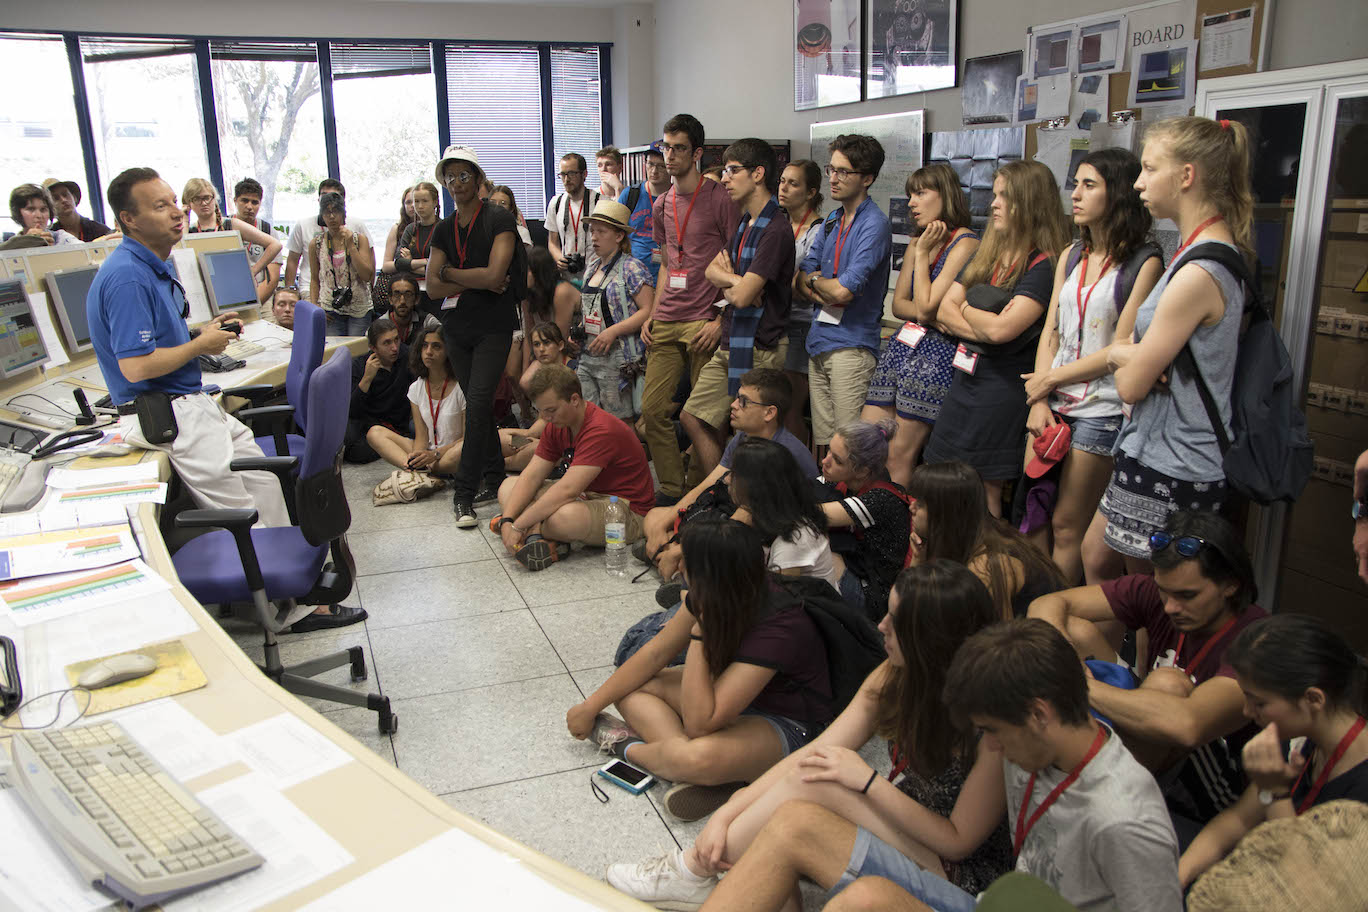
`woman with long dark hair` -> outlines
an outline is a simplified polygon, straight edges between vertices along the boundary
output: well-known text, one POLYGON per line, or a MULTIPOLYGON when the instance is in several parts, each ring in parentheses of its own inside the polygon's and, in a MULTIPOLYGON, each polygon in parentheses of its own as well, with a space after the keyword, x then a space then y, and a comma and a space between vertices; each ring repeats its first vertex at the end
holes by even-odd
POLYGON ((730 520, 699 519, 682 527, 683 572, 689 587, 677 612, 656 635, 622 665, 594 693, 567 713, 567 726, 575 738, 591 737, 602 748, 677 785, 665 795, 666 808, 681 819, 696 819, 717 807, 715 786, 756 779, 773 764, 799 748, 831 718, 829 675, 824 644, 803 606, 774 585, 767 574, 762 536, 749 526, 730 520), (615 702, 626 722, 603 711, 615 702), (666 665, 687 648, 683 667, 666 665))
POLYGON ((808 801, 827 807, 973 895, 1013 866, 1007 830, 1001 753, 988 748, 974 733, 954 725, 941 698, 948 666, 960 644, 998 618, 985 586, 962 566, 941 559, 904 571, 897 578, 884 620, 879 625, 889 657, 868 676, 850 705, 809 745, 787 757, 717 810, 691 846, 639 864, 614 864, 607 869, 607 881, 620 890, 649 903, 679 903, 664 908, 695 908, 717 883, 716 875, 737 861, 778 808, 790 800, 808 801), (880 780, 856 752, 874 735, 887 739, 894 770, 887 781, 880 780))
MULTIPOLYGON (((1055 274, 1055 285, 1037 349, 1034 371, 1025 377, 1029 408, 1027 429, 1038 438, 1050 427, 1062 423, 1070 429, 1069 450, 1062 456, 1057 498, 1044 550, 1050 551, 1068 583, 1076 584, 1084 570, 1083 539, 1112 473, 1112 453, 1123 419, 1122 402, 1107 366, 1107 352, 1115 339, 1129 340, 1140 303, 1147 297, 1162 270, 1161 251, 1147 242, 1153 222, 1133 186, 1140 172, 1140 162, 1128 149, 1110 148, 1088 154, 1078 166, 1072 200, 1073 219, 1081 238, 1061 256, 1055 274)), ((1102 582, 1094 572, 1088 582, 1102 582)))
POLYGON ((814 487, 791 453, 782 445, 760 437, 748 437, 737 446, 729 473, 725 476, 732 501, 738 508, 732 517, 755 528, 767 544, 767 562, 770 570, 787 575, 799 575, 823 579, 839 592, 840 576, 836 571, 827 533, 827 518, 816 501, 814 487))
POLYGON ((1279 614, 1259 620, 1243 629, 1225 653, 1245 696, 1245 715, 1263 727, 1262 732, 1245 744, 1242 760, 1251 784, 1239 800, 1208 823, 1184 852, 1179 862, 1179 876, 1184 888, 1231 851, 1245 834, 1264 821, 1297 816, 1318 805, 1343 798, 1368 804, 1368 735, 1363 732, 1368 705, 1368 668, 1343 637, 1317 618, 1300 614, 1279 614), (1290 755, 1284 753, 1283 744, 1293 741, 1290 755))
POLYGON ((364 336, 371 319, 371 283, 374 273, 374 255, 370 246, 346 225, 345 199, 340 193, 326 192, 319 197, 319 213, 325 227, 310 241, 309 250, 311 297, 325 313, 327 320, 327 334, 335 336, 364 336))
POLYGON ((918 555, 923 561, 944 558, 965 565, 986 584, 1001 618, 1024 617, 1031 602, 1039 596, 1064 588, 1065 583, 1057 567, 1018 533, 989 512, 983 483, 975 469, 961 462, 924 464, 914 471, 907 493, 915 500, 912 510, 914 531, 919 539, 918 555))

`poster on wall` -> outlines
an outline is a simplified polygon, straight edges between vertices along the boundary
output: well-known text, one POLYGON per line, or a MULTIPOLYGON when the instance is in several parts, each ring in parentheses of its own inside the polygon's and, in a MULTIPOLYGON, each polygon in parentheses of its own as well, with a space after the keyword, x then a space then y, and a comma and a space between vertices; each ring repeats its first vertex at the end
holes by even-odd
POLYGON ((958 0, 869 0, 866 40, 866 96, 871 99, 955 86, 955 73, 958 0))
POLYGON ((1158 49, 1189 41, 1194 37, 1196 17, 1196 0, 1179 0, 1177 2, 1129 10, 1127 18, 1127 37, 1125 43, 1126 54, 1123 69, 1135 70, 1139 55, 1145 51, 1158 49))
POLYGON ((862 0, 794 0, 794 61, 795 67, 794 110, 802 110, 861 101, 861 14, 862 0))
POLYGON ((1016 110, 1017 81, 1023 71, 1023 54, 1020 50, 1001 54, 966 59, 962 86, 962 122, 967 125, 993 123, 1007 123, 1013 120, 1016 110))
POLYGON ((1082 75, 1103 75, 1120 71, 1125 55, 1124 40, 1127 34, 1127 16, 1120 16, 1083 25, 1079 27, 1077 72, 1082 75))
POLYGON ((1030 64, 1025 70, 1035 79, 1069 74, 1076 68, 1075 53, 1078 32, 1076 27, 1067 26, 1041 30, 1030 30, 1028 34, 1028 52, 1030 56, 1030 64))
POLYGON ((1193 106, 1195 95, 1197 41, 1191 41, 1166 48, 1137 52, 1132 69, 1128 102, 1129 106, 1170 105, 1188 109, 1193 106))

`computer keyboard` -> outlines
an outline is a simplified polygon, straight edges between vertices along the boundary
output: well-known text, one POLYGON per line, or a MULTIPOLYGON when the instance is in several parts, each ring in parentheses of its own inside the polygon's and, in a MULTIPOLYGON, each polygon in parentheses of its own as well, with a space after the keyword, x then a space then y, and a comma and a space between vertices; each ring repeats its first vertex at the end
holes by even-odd
POLYGON ((228 344, 223 353, 228 356, 237 359, 244 359, 250 356, 261 353, 265 350, 263 346, 255 342, 240 339, 228 344))
POLYGON ((137 744, 118 723, 112 721, 57 730, 14 733, 12 744, 14 767, 9 781, 84 878, 140 908, 259 867, 264 861, 137 744))

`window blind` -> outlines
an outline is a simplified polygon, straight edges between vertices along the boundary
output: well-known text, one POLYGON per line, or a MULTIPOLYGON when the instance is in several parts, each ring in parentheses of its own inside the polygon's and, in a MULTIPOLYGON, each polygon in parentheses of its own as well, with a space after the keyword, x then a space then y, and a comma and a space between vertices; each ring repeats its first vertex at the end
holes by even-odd
POLYGON ((598 188, 599 181, 594 159, 596 151, 602 146, 601 89, 599 52, 598 48, 560 47, 553 45, 550 51, 552 115, 554 132, 553 143, 557 159, 568 153, 579 153, 585 157, 588 167, 588 186, 598 188))
POLYGON ((451 143, 473 147, 478 155, 482 169, 494 183, 508 185, 514 192, 517 202, 527 218, 541 218, 545 211, 542 159, 542 131, 539 54, 535 47, 479 45, 447 46, 447 79, 451 143))
POLYGON ((431 45, 425 42, 405 43, 335 43, 330 44, 331 63, 334 79, 426 74, 431 72, 431 45))
POLYGON ((131 39, 90 37, 82 37, 80 41, 83 59, 87 63, 105 62, 191 54, 195 52, 194 42, 188 39, 156 38, 151 37, 131 39))
POLYGON ((213 40, 210 43, 210 56, 215 59, 275 62, 294 62, 317 63, 317 48, 314 42, 298 41, 213 40))

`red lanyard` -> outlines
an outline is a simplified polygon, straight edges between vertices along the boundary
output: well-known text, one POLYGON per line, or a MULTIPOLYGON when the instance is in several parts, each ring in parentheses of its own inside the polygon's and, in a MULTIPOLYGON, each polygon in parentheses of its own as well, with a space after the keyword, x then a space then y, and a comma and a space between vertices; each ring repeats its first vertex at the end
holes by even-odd
MULTIPOLYGON (((990 279, 990 284, 996 286, 1001 268, 1000 264, 994 266, 994 269, 990 279)), ((1017 261, 1013 260, 1008 266, 1006 271, 1009 275, 1014 271, 1017 261)))
MULTIPOLYGON (((1191 674, 1190 669, 1195 669, 1201 661, 1214 646, 1221 639, 1232 629, 1238 619, 1237 616, 1232 618, 1207 640, 1191 661, 1182 666, 1183 672, 1191 674)), ((1175 651, 1175 664, 1180 661, 1186 634, 1180 634, 1175 651)))
POLYGON ((683 268, 684 241, 693 208, 703 188, 702 182, 705 178, 700 178, 699 183, 692 195, 683 222, 680 222, 677 209, 677 198, 678 194, 677 185, 674 189, 671 197, 673 214, 676 226, 676 243, 681 261, 678 268, 683 268))
POLYGON ((460 260, 460 268, 465 269, 466 257, 470 236, 473 232, 474 226, 482 208, 483 202, 481 199, 467 227, 465 241, 462 243, 459 219, 459 213, 456 217, 454 228, 454 242, 457 254, 460 260))
POLYGON ((1050 791, 1028 820, 1026 816, 1029 802, 1033 792, 1037 774, 1033 772, 1029 778, 1016 823, 1014 838, 1014 854, 1019 856, 1025 840, 1036 823, 1052 805, 1079 777, 1084 768, 1099 752, 1107 737, 1107 729, 1099 725, 1099 730, 1085 756, 1054 789, 1050 791))
MULTIPOLYGON (((1312 806, 1336 765, 1365 726, 1365 720, 1363 716, 1359 716, 1356 721, 1342 738, 1306 796, 1296 809, 1296 813, 1300 815, 1312 806)), ((1292 788, 1294 794, 1296 789, 1310 764, 1302 770, 1292 788)))
POLYGON ((435 228, 438 223, 435 221, 430 229, 426 245, 422 242, 421 232, 422 224, 418 223, 415 230, 415 237, 416 243, 414 252, 418 255, 412 258, 419 259, 423 259, 430 250, 432 238, 435 232, 435 228))
POLYGON ((1087 280, 1089 251, 1085 250, 1082 259, 1082 270, 1076 290, 1079 326, 1078 347, 1078 358, 1082 357, 1083 336, 1085 326, 1086 312, 1089 305, 1092 293, 1105 276, 1111 264, 1110 255, 1105 259, 1102 265, 1100 273, 1096 281, 1088 290, 1086 298, 1083 294, 1083 288, 1087 280))
POLYGON ((809 207, 805 212, 803 218, 793 232, 795 241, 799 238, 803 228, 814 211, 809 207))
POLYGON ((844 219, 838 222, 837 237, 835 248, 835 255, 833 275, 832 278, 839 278, 839 272, 841 255, 845 239, 853 228, 853 226, 857 213, 851 217, 850 226, 843 226, 844 219))
POLYGON ((1182 245, 1177 248, 1172 261, 1176 261, 1187 247, 1191 245, 1197 236, 1203 231, 1212 225, 1223 220, 1223 216, 1217 215, 1202 222, 1187 238, 1182 245))
POLYGON ((573 208, 573 204, 567 194, 566 201, 572 234, 578 244, 579 235, 578 231, 584 207, 587 201, 587 190, 581 200, 579 216, 576 214, 573 208))
POLYGON ((432 447, 439 446, 438 435, 438 426, 437 422, 445 399, 445 394, 449 378, 444 378, 443 384, 440 395, 434 408, 433 400, 430 389, 430 379, 425 382, 432 429, 432 447))

